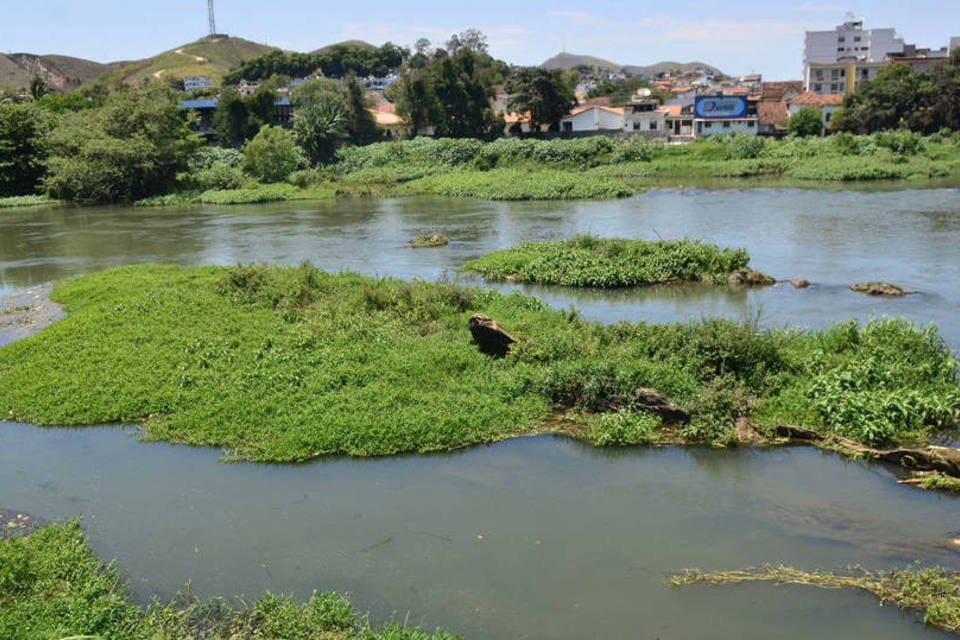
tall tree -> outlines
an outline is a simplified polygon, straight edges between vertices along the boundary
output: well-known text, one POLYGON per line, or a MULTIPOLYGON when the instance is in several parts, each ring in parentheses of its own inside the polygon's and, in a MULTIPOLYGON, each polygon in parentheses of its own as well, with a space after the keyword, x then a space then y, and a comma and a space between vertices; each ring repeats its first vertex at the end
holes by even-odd
POLYGON ((178 172, 186 168, 188 159, 202 143, 199 137, 191 132, 177 107, 176 93, 155 83, 137 90, 119 90, 110 95, 102 107, 64 115, 50 139, 49 172, 46 183, 52 194, 63 199, 81 202, 128 201, 164 192, 173 186, 178 172))
POLYGON ((229 86, 222 89, 213 118, 213 124, 214 134, 219 144, 226 147, 239 148, 246 139, 249 128, 249 118, 244 100, 237 90, 229 86))
POLYGON ((366 145, 377 141, 380 137, 376 122, 368 109, 367 99, 363 88, 354 76, 350 75, 346 85, 346 96, 349 109, 349 121, 347 125, 347 132, 352 143, 356 145, 366 145))
POLYGON ((51 118, 48 113, 31 104, 0 104, 0 196, 24 195, 36 192, 46 171, 47 140, 51 127, 51 118))
POLYGON ((334 159, 337 149, 347 136, 347 130, 350 118, 347 102, 339 92, 328 91, 311 96, 308 100, 299 103, 294 113, 293 128, 296 141, 305 151, 311 164, 326 163, 334 159))
POLYGON ((568 75, 561 70, 550 70, 537 67, 528 67, 514 71, 507 84, 507 89, 511 96, 507 106, 512 111, 531 114, 531 122, 537 129, 541 125, 558 125, 561 118, 565 116, 576 103, 576 96, 568 75))

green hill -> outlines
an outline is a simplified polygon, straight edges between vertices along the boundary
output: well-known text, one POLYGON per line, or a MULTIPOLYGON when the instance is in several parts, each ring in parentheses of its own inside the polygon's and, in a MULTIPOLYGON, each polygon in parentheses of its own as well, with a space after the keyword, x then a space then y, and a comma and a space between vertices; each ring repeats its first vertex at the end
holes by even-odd
POLYGON ((668 71, 684 73, 697 69, 705 69, 712 70, 716 73, 721 74, 720 70, 708 64, 696 61, 684 63, 670 61, 666 61, 644 66, 638 65, 624 65, 593 56, 572 54, 564 52, 556 55, 544 62, 541 66, 548 69, 561 69, 566 70, 581 67, 587 67, 606 72, 622 72, 632 76, 651 78, 668 71))
POLYGON ((102 76, 99 80, 109 82, 118 81, 133 85, 137 85, 146 78, 161 80, 180 79, 186 76, 197 75, 210 76, 216 86, 227 71, 245 61, 262 55, 276 49, 276 47, 256 43, 240 38, 224 36, 211 38, 205 38, 147 59, 131 63, 102 76))

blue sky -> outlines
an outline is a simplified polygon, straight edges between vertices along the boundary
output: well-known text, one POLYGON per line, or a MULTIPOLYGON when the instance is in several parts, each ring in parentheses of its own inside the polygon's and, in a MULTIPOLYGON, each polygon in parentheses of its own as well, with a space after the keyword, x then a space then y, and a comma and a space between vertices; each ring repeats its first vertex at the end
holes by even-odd
MULTIPOLYGON (((344 39, 362 39, 378 44, 387 40, 408 46, 421 36, 440 43, 453 32, 476 26, 488 35, 493 55, 516 64, 537 64, 560 50, 601 56, 623 64, 646 64, 662 60, 702 60, 733 74, 761 72, 769 79, 799 78, 804 29, 826 29, 842 22, 847 10, 866 17, 868 27, 894 27, 909 41, 924 46, 943 46, 951 35, 960 37, 960 3, 956 0, 861 0, 855 4, 822 0, 779 2, 775 0, 673 0, 669 2, 552 1, 548 2, 490 0, 480 3, 443 1, 409 2, 374 0, 344 2, 289 0, 216 0, 218 31, 302 52, 344 39)), ((206 33, 206 1, 199 0, 0 0, 0 52, 62 53, 101 61, 139 59, 193 40, 206 33)))

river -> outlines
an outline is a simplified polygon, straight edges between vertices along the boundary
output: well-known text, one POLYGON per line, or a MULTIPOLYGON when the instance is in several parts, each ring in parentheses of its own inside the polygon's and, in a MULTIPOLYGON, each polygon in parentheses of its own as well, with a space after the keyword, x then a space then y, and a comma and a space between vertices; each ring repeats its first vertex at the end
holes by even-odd
MULTIPOLYGON (((688 448, 601 450, 557 436, 525 438, 448 454, 368 460, 329 460, 303 466, 224 464, 216 451, 137 441, 129 428, 45 429, 0 422, 0 505, 50 519, 81 513, 98 554, 116 559, 138 598, 172 594, 189 579, 200 595, 257 596, 267 589, 307 596, 313 588, 348 591, 358 609, 464 633, 466 638, 865 638, 944 637, 890 606, 879 609, 872 597, 860 593, 765 585, 669 588, 663 578, 682 568, 729 569, 770 562, 836 570, 854 562, 873 569, 919 561, 960 568, 958 500, 895 484, 890 469, 806 448, 765 451, 688 448)), ((804 277, 817 284, 806 291, 784 286, 746 292, 706 287, 655 288, 613 292, 573 292, 556 288, 520 287, 558 306, 574 305, 595 320, 671 321, 708 315, 757 316, 766 326, 821 326, 833 320, 887 314, 938 324, 948 344, 960 351, 960 192, 951 189, 869 192, 766 190, 658 191, 616 202, 499 204, 459 200, 368 200, 189 209, 63 208, 0 214, 0 295, 44 281, 116 265, 148 261, 193 264, 311 260, 324 268, 429 280, 451 273, 468 258, 524 240, 564 238, 578 232, 648 238, 685 236, 749 249, 755 267, 781 278, 804 277), (850 292, 847 284, 872 279, 888 280, 922 293, 900 299, 877 299, 850 292), (405 240, 432 230, 449 235, 452 244, 440 249, 407 250, 405 240)))

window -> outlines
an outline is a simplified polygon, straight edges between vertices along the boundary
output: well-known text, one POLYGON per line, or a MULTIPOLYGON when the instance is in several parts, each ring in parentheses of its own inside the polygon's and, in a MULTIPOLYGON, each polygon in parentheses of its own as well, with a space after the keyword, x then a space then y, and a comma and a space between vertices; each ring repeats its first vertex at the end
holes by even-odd
POLYGON ((821 92, 822 90, 822 85, 820 84, 815 84, 814 87, 814 91, 817 92, 821 92))
POLYGON ((817 80, 822 80, 823 78, 823 71, 821 70, 817 70, 815 76, 817 80))
POLYGON ((712 124, 711 122, 707 122, 705 123, 704 124, 704 128, 708 129, 712 128, 712 124))
POLYGON ((747 124, 747 125, 749 128, 753 128, 755 126, 755 122, 753 121, 749 121, 747 124))
POLYGON ((840 36, 838 39, 838 42, 841 43, 845 42, 845 38, 844 36, 840 36))
POLYGON ((855 36, 853 40, 855 41, 853 42, 861 42, 862 39, 861 36, 855 36))
POLYGON ((633 130, 637 131, 641 129, 641 123, 637 121, 636 121, 634 122, 633 123, 633 130))
POLYGON ((838 89, 838 85, 836 84, 831 84, 831 91, 832 93, 836 93, 838 89))
POLYGON ((861 72, 861 77, 864 78, 869 78, 869 69, 862 69, 861 72))
POLYGON ((837 48, 837 51, 842 53, 843 52, 846 50, 842 46, 837 48))
POLYGON ((723 128, 730 128, 731 124, 730 122, 724 122, 723 124, 723 128))
POLYGON ((845 69, 841 69, 839 74, 841 78, 845 77, 846 73, 844 72, 846 71, 845 69))
POLYGON ((656 130, 658 127, 657 122, 655 121, 651 121, 650 124, 650 130, 656 130))

